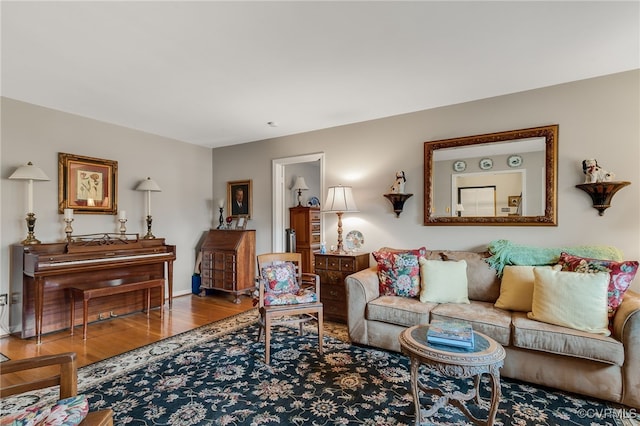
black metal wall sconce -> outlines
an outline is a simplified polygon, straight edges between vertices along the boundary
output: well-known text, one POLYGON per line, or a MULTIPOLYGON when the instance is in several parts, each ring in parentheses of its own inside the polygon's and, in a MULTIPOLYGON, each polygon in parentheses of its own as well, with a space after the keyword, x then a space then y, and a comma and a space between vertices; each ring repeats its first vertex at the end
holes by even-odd
POLYGON ((396 217, 399 217, 400 213, 403 211, 403 207, 406 200, 414 194, 404 193, 389 193, 383 195, 392 203, 395 214, 396 212, 396 217))
POLYGON ((600 216, 603 216, 606 209, 610 207, 613 195, 625 186, 630 185, 630 182, 626 181, 619 181, 615 182, 604 182, 577 184, 576 187, 581 189, 591 196, 593 204, 593 207, 598 210, 600 216))

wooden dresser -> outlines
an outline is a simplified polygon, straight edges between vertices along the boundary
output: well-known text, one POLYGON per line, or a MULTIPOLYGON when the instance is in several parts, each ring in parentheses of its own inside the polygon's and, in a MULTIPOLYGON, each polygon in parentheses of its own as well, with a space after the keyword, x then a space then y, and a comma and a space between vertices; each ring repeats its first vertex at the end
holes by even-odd
POLYGON ((234 303, 240 303, 239 295, 248 294, 255 288, 256 253, 255 244, 255 230, 215 230, 209 231, 201 249, 202 258, 201 265, 201 291, 208 289, 213 289, 228 292, 235 295, 234 303))
POLYGON ((315 273, 319 275, 321 286, 320 295, 324 310, 324 318, 333 321, 347 323, 347 302, 345 285, 344 281, 347 276, 369 267, 369 253, 339 254, 323 254, 315 253, 315 273))
POLYGON ((296 234, 296 252, 302 253, 302 272, 312 272, 314 269, 314 251, 319 251, 321 242, 320 207, 307 207, 301 206, 290 208, 290 228, 295 230, 296 234))

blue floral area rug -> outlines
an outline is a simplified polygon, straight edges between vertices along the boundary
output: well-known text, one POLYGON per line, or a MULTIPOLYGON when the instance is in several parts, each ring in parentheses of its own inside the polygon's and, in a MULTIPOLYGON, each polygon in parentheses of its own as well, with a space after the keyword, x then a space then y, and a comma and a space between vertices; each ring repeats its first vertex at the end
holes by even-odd
MULTIPOLYGON (((92 410, 110 407, 114 412, 116 425, 338 425, 414 425, 414 402, 410 391, 409 360, 405 355, 351 345, 346 341, 344 326, 328 324, 323 356, 317 351, 317 336, 310 330, 300 337, 297 330, 283 327, 272 332, 271 367, 264 364, 264 342, 258 342, 257 310, 253 310, 223 321, 217 322, 79 369, 79 391, 88 395, 92 410)), ((616 411, 603 402, 552 391, 503 378, 501 399, 495 425, 618 425, 616 411)), ((473 383, 469 380, 453 380, 423 369, 424 382, 435 388, 465 392, 473 383)), ((442 408, 425 423, 436 425, 472 425, 456 407, 442 408)), ((4 399, 3 410, 14 411, 40 400, 55 399, 55 391, 4 399)), ((479 418, 486 417, 488 402, 469 407, 479 418)), ((489 396, 489 383, 483 383, 482 396, 489 396)), ((425 408, 434 401, 425 396, 421 402, 425 408)))

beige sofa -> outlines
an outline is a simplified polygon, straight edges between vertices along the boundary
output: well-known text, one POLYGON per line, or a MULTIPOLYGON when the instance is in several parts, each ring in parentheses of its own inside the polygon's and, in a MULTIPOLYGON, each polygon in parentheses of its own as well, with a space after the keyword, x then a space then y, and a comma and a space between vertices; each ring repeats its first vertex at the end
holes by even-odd
POLYGON ((416 298, 380 295, 377 268, 373 266, 349 276, 345 279, 348 304, 348 329, 351 342, 400 352, 398 336, 407 327, 435 319, 462 319, 471 322, 474 329, 493 338, 505 347, 507 355, 501 373, 504 376, 619 403, 640 409, 640 294, 628 291, 614 318, 612 335, 607 337, 531 320, 525 312, 514 312, 495 308, 494 304, 500 294, 500 279, 484 260, 486 253, 438 250, 427 251, 426 258, 436 260, 466 260, 470 304, 436 303, 422 303, 416 298))

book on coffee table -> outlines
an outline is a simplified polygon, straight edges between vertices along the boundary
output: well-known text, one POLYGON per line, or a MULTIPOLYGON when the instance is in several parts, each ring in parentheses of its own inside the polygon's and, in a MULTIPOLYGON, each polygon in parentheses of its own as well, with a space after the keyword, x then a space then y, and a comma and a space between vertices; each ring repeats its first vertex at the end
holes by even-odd
POLYGON ((465 321, 451 320, 433 320, 429 325, 427 333, 427 342, 443 345, 466 348, 474 348, 474 335, 472 327, 470 323, 465 321))

